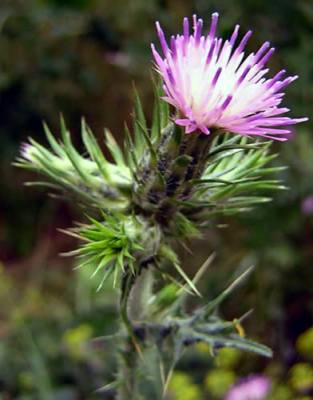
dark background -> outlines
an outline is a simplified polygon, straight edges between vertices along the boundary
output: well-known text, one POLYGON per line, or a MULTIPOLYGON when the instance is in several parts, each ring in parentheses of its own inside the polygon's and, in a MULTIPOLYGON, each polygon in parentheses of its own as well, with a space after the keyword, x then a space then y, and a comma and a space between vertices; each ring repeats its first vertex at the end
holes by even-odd
MULTIPOLYGON (((72 204, 49 197, 43 189, 23 187, 23 182, 36 179, 34 175, 11 166, 21 144, 30 135, 45 145, 42 122, 46 121, 57 136, 60 112, 64 115, 76 143, 80 148, 79 130, 80 120, 83 115, 101 141, 103 127, 109 127, 121 142, 124 122, 130 119, 133 81, 142 96, 148 117, 151 112, 152 96, 150 43, 155 40, 154 21, 159 19, 169 35, 181 30, 182 18, 195 12, 208 23, 212 12, 220 12, 219 35, 229 35, 237 22, 244 32, 252 27, 254 34, 248 45, 250 51, 269 39, 278 50, 269 64, 274 74, 285 67, 291 75, 297 74, 301 77, 288 89, 285 103, 292 111, 293 116, 309 116, 312 121, 313 77, 313 0, 232 0, 130 0, 66 0, 0 0, 0 156, 1 180, 0 203, 0 399, 111 399, 110 394, 93 392, 114 378, 115 367, 111 344, 91 338, 114 332, 116 322, 114 294, 109 287, 95 295, 96 284, 89 280, 86 271, 73 271, 74 261, 58 257, 60 252, 72 249, 77 244, 56 229, 70 227, 72 222, 80 218, 80 211, 72 204)), ((273 151, 279 152, 278 163, 290 167, 279 176, 290 189, 274 194, 272 204, 260 206, 247 215, 222 221, 230 224, 227 229, 212 229, 204 240, 194 243, 194 255, 182 254, 187 272, 194 273, 205 258, 214 250, 218 255, 201 290, 210 298, 225 286, 237 270, 253 263, 257 268, 252 277, 222 308, 225 317, 232 319, 253 308, 254 312, 245 325, 248 335, 274 348, 274 357, 271 361, 226 351, 214 364, 203 345, 188 354, 181 363, 170 388, 169 399, 180 400, 222 399, 228 386, 236 380, 251 373, 261 373, 271 380, 273 389, 270 398, 274 400, 311 399, 313 387, 313 333, 312 328, 313 198, 313 145, 312 122, 297 126, 291 141, 273 145, 273 151)))

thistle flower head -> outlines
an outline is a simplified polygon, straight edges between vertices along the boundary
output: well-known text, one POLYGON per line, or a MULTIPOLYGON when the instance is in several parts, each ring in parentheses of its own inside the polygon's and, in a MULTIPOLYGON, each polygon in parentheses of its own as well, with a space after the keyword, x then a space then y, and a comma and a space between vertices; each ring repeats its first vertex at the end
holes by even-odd
POLYGON ((236 25, 230 38, 224 41, 216 36, 216 30, 218 19, 218 14, 214 12, 209 32, 206 36, 202 34, 203 20, 193 16, 193 33, 190 34, 189 20, 184 18, 182 35, 172 36, 168 45, 159 23, 156 23, 157 30, 163 54, 161 55, 152 43, 152 50, 157 69, 164 81, 165 100, 178 109, 179 113, 175 121, 178 125, 186 126, 186 134, 199 130, 209 135, 211 129, 218 128, 243 135, 254 135, 282 141, 288 139, 289 130, 285 127, 307 120, 307 118, 292 118, 281 116, 290 110, 280 106, 283 96, 282 89, 295 80, 297 76, 284 77, 285 70, 279 71, 274 77, 265 78, 269 70, 265 66, 275 50, 266 41, 256 53, 252 53, 245 57, 244 50, 252 32, 248 31, 241 40, 237 41, 240 25, 236 25))

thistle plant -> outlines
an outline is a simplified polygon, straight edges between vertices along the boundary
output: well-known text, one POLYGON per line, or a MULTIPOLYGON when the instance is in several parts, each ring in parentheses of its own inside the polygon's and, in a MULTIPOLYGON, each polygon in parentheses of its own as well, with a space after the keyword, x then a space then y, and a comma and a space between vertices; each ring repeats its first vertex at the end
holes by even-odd
POLYGON ((82 221, 67 232, 80 240, 80 246, 68 254, 77 258, 78 267, 90 267, 93 271, 91 276, 100 275, 99 295, 107 295, 101 289, 105 281, 109 280, 119 293, 120 330, 113 336, 118 362, 115 381, 103 388, 116 390, 116 399, 164 399, 173 369, 187 348, 199 342, 209 343, 213 357, 219 348, 232 347, 270 357, 272 353, 269 348, 246 338, 241 324, 247 314, 226 322, 219 313, 218 307, 249 274, 253 268, 248 269, 215 298, 205 301, 199 292, 198 283, 215 257, 212 253, 192 278, 182 268, 177 251, 177 243, 187 246, 191 238, 198 237, 217 222, 219 216, 246 212, 271 200, 267 192, 285 187, 274 177, 281 167, 273 166, 270 162, 277 156, 270 153, 271 140, 287 140, 290 132, 287 127, 307 119, 281 116, 289 110, 280 106, 284 94, 281 90, 297 77, 282 78, 286 71, 281 71, 271 78, 265 78, 269 70, 264 66, 274 51, 266 41, 256 53, 244 57, 244 48, 252 32, 246 33, 238 44, 239 26, 235 27, 230 39, 224 41, 216 36, 218 15, 214 13, 208 35, 202 35, 202 20, 193 16, 193 33, 190 33, 189 20, 184 18, 182 35, 172 36, 169 46, 159 23, 156 24, 161 46, 160 52, 152 45, 156 71, 161 78, 161 83, 153 83, 155 98, 151 126, 148 125, 139 96, 136 92, 132 129, 125 128, 124 149, 119 146, 110 132, 105 130, 105 142, 113 161, 106 158, 87 123, 83 120, 81 126, 82 139, 86 152, 82 156, 73 146, 70 134, 62 118, 61 123, 61 141, 57 140, 45 124, 44 129, 50 147, 45 147, 32 139, 23 146, 17 165, 34 171, 44 176, 44 181, 31 183, 46 186, 75 200, 82 210, 82 221), (191 297, 198 299, 199 306, 189 313, 187 305, 191 297))

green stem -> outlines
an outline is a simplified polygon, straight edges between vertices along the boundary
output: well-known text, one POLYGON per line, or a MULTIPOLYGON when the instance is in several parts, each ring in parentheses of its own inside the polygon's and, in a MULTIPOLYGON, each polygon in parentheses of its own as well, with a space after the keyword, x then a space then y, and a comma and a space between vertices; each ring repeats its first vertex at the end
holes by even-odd
POLYGON ((131 291, 136 279, 136 276, 131 272, 127 272, 122 278, 122 285, 120 301, 120 312, 122 321, 125 326, 125 327, 131 336, 132 332, 131 322, 128 316, 128 303, 131 291))
POLYGON ((117 400, 140 400, 139 388, 140 372, 139 364, 143 361, 142 347, 135 335, 133 329, 133 322, 138 322, 140 319, 145 317, 145 311, 147 300, 151 293, 152 285, 152 272, 146 269, 140 268, 137 276, 130 273, 124 275, 122 282, 122 290, 120 304, 120 310, 123 327, 126 328, 128 335, 123 344, 119 356, 119 379, 121 383, 119 387, 117 400))
POLYGON ((138 399, 136 396, 136 380, 137 358, 138 356, 135 348, 131 338, 129 336, 125 341, 119 355, 119 366, 118 364, 119 372, 118 371, 119 376, 120 384, 118 388, 117 400, 134 400, 138 399))
POLYGON ((136 277, 130 271, 122 276, 122 283, 120 303, 120 313, 123 326, 127 330, 128 335, 123 344, 119 356, 119 379, 121 383, 119 387, 117 398, 119 400, 131 400, 134 392, 135 380, 134 372, 136 369, 137 359, 136 350, 133 341, 133 332, 131 322, 128 316, 128 302, 131 290, 135 282, 136 277))

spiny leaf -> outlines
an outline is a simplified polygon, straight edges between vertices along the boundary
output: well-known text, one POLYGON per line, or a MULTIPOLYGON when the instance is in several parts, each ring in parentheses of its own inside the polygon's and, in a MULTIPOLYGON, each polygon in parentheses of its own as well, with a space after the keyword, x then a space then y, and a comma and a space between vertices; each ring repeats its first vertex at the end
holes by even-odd
POLYGON ((95 393, 102 393, 116 389, 122 385, 123 383, 123 381, 119 379, 120 380, 116 380, 99 388, 96 391, 95 389, 95 393))
POLYGON ((147 145, 151 155, 152 159, 151 161, 155 164, 156 164, 157 160, 157 155, 156 150, 153 143, 152 142, 144 127, 139 120, 137 121, 136 122, 137 127, 138 126, 143 138, 147 145))
MULTIPOLYGON (((189 294, 185 289, 185 287, 183 287, 178 290, 172 305, 171 306, 168 310, 168 314, 171 315, 175 314, 184 304, 189 294)), ((200 281, 202 277, 207 271, 210 266, 214 260, 216 255, 215 253, 212 253, 204 262, 200 267, 193 278, 192 281, 195 286, 200 281)))
POLYGON ((148 132, 146 121, 141 102, 139 95, 135 87, 134 88, 134 98, 135 102, 134 119, 134 126, 135 146, 136 154, 139 159, 142 155, 144 151, 144 144, 142 138, 142 128, 148 135, 147 131, 148 132))
POLYGON ((237 278, 219 295, 206 306, 203 311, 203 316, 207 317, 216 310, 216 309, 233 291, 250 275, 254 268, 254 266, 251 266, 237 278))
POLYGON ((108 162, 104 156, 95 138, 90 129, 86 123, 84 119, 82 119, 81 127, 82 131, 82 138, 85 146, 92 160, 97 164, 99 171, 101 171, 102 175, 106 180, 110 181, 110 176, 106 166, 107 166, 108 162))
POLYGON ((111 268, 107 269, 103 275, 102 279, 96 290, 96 292, 99 292, 103 286, 104 283, 113 272, 117 270, 116 268, 112 269, 114 268, 111 268))
POLYGON ((177 271, 181 276, 187 283, 194 292, 194 293, 200 297, 202 296, 192 281, 187 275, 178 263, 173 263, 174 266, 177 271))
POLYGON ((91 278, 92 278, 97 274, 99 270, 103 269, 108 264, 115 258, 115 256, 111 254, 112 255, 107 255, 103 257, 94 271, 90 277, 91 278))
POLYGON ((238 335, 233 334, 228 336, 216 335, 208 335, 197 333, 190 333, 186 336, 186 340, 192 340, 196 343, 198 341, 202 341, 207 343, 214 348, 218 349, 223 348, 235 348, 241 350, 255 353, 270 358, 273 354, 271 349, 264 345, 259 344, 253 341, 243 338, 238 335))
POLYGON ((154 99, 154 103, 152 120, 151 135, 152 139, 156 141, 157 142, 160 140, 161 136, 161 108, 159 95, 159 91, 158 84, 153 80, 154 99))
POLYGON ((59 157, 64 158, 66 154, 63 148, 56 140, 52 134, 47 124, 44 121, 43 125, 44 131, 46 135, 48 141, 51 147, 54 151, 59 157))
POLYGON ((106 144, 111 153, 114 160, 118 166, 125 166, 125 162, 123 154, 119 146, 111 133, 107 128, 103 131, 105 132, 106 144))
POLYGON ((191 279, 188 277, 179 264, 178 258, 175 252, 168 246, 163 244, 160 249, 160 255, 171 262, 171 263, 179 274, 184 280, 192 290, 192 291, 200 297, 201 297, 201 295, 197 288, 195 286, 191 279))
POLYGON ((61 116, 61 132, 62 138, 64 142, 64 150, 66 153, 73 166, 82 179, 86 182, 88 182, 88 175, 86 174, 84 169, 81 164, 82 157, 79 154, 75 149, 72 144, 70 134, 66 127, 65 122, 63 116, 61 116))
POLYGON ((134 143, 129 129, 126 123, 125 124, 124 129, 125 133, 124 152, 127 159, 128 165, 132 173, 133 178, 136 179, 137 177, 137 173, 139 166, 139 160, 138 160, 136 152, 134 143))
POLYGON ((115 285, 119 276, 128 268, 134 273, 135 272, 133 262, 134 258, 133 253, 136 251, 144 251, 137 238, 136 227, 137 222, 133 218, 129 219, 119 213, 108 215, 102 212, 103 221, 101 222, 92 217, 87 217, 90 223, 88 225, 82 224, 67 233, 76 237, 83 241, 79 248, 67 254, 77 256, 79 260, 79 268, 83 267, 87 265, 95 265, 95 269, 91 275, 91 279, 102 270, 104 271, 102 280, 97 290, 99 291, 105 281, 113 272, 115 285))

